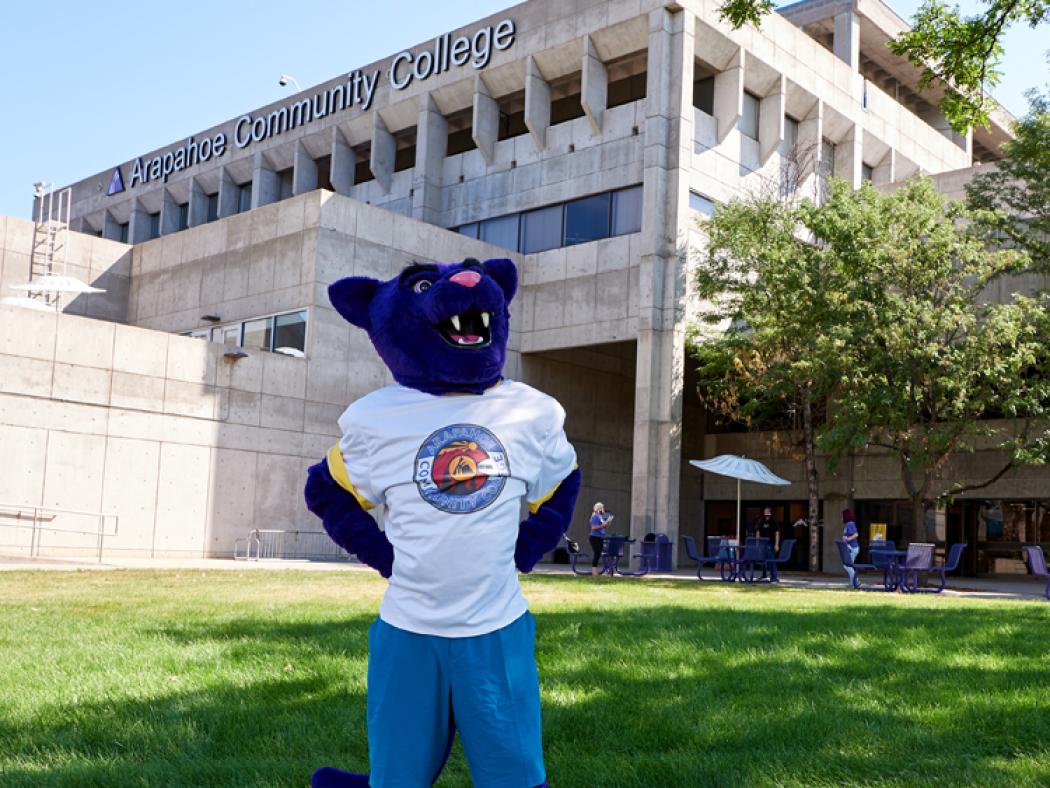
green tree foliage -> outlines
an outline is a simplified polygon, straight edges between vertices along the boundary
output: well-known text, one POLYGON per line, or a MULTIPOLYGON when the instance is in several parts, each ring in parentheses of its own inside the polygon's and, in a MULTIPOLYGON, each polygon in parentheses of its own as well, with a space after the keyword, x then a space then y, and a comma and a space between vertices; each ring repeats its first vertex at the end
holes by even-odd
MULTIPOLYGON (((894 53, 906 57, 921 70, 920 87, 943 86, 946 90, 940 106, 953 129, 960 133, 979 125, 987 125, 990 108, 994 105, 985 92, 998 84, 1001 75, 997 68, 1003 54, 1002 37, 1011 25, 1027 25, 1033 28, 1050 20, 1050 0, 984 0, 985 10, 972 16, 964 16, 958 7, 935 0, 926 0, 915 15, 911 29, 889 44, 894 53)), ((724 0, 719 14, 735 28, 748 24, 756 26, 775 6, 768 0, 724 0)))
POLYGON ((975 209, 982 210, 983 226, 989 230, 992 238, 1005 239, 1029 255, 1033 270, 1050 275, 1050 92, 1044 95, 1032 91, 1029 95, 1030 105, 1028 114, 1013 126, 1015 138, 1003 145, 1004 158, 991 171, 979 173, 967 186, 968 203, 975 209))
POLYGON ((830 398, 826 419, 815 427, 815 445, 834 462, 850 451, 881 447, 895 458, 903 487, 916 512, 911 540, 925 539, 924 510, 938 500, 992 483, 1020 463, 1044 461, 1045 439, 1036 429, 1050 402, 1050 366, 1047 361, 1048 322, 1045 299, 1014 294, 1001 303, 989 298, 989 286, 1026 264, 1018 250, 990 249, 976 228, 976 215, 960 204, 947 204, 928 181, 916 180, 886 196, 867 185, 855 193, 843 181, 833 181, 827 201, 783 205, 770 200, 733 201, 706 224, 712 241, 697 280, 701 296, 717 301, 716 317, 735 313, 740 329, 720 335, 694 331, 693 347, 698 361, 702 394, 708 403, 744 421, 762 402, 788 402, 791 397, 830 398), (953 482, 953 458, 980 448, 1001 448, 1003 463, 985 478, 964 486, 953 482))

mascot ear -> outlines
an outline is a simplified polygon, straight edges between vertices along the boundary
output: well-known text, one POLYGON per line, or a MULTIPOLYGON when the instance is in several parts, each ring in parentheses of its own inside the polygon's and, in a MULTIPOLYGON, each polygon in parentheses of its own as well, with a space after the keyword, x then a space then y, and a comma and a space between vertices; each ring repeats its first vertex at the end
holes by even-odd
POLYGON ((367 331, 371 331, 370 305, 375 294, 382 283, 377 280, 366 277, 350 277, 339 280, 328 287, 329 299, 335 309, 350 323, 367 331))
POLYGON ((506 303, 509 304, 513 298, 517 289, 518 279, 515 264, 509 259, 499 258, 485 261, 482 265, 486 273, 494 279, 503 291, 506 303))

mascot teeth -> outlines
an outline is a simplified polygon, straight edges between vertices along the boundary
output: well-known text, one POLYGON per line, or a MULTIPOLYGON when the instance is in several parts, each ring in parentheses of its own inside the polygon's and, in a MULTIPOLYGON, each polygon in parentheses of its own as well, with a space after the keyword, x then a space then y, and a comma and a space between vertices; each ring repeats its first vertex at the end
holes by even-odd
POLYGON ((460 319, 458 315, 454 315, 451 317, 451 321, 454 327, 457 331, 461 330, 461 326, 460 319))
POLYGON ((481 316, 482 322, 485 328, 489 328, 490 322, 490 314, 487 312, 481 312, 481 316))

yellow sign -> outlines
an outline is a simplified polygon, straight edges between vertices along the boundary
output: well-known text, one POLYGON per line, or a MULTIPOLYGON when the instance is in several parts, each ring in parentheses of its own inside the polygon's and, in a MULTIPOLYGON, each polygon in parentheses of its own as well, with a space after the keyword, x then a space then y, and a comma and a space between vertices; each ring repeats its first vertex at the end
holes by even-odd
POLYGON ((869 542, 886 541, 887 533, 887 523, 870 523, 870 533, 869 542))

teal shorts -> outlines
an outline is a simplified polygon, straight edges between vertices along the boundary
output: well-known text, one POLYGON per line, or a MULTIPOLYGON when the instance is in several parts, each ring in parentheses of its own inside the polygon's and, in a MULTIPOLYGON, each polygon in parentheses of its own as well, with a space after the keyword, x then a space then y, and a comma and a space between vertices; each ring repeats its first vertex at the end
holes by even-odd
POLYGON ((534 651, 535 621, 528 611, 512 623, 494 632, 472 637, 451 638, 407 632, 377 619, 370 629, 369 645, 367 713, 372 788, 425 788, 435 780, 445 760, 453 733, 458 730, 476 788, 533 788, 546 782, 542 748, 539 684, 534 651))

